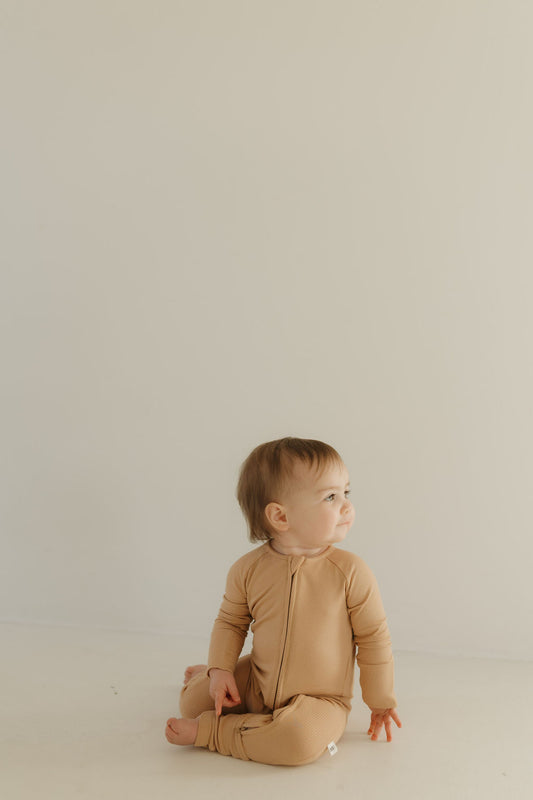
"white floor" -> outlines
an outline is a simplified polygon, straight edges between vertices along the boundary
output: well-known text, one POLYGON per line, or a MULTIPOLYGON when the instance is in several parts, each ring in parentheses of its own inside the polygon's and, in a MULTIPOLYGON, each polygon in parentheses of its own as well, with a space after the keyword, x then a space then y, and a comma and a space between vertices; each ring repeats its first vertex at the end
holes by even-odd
POLYGON ((75 798, 144 800, 182 796, 223 799, 248 794, 256 799, 345 796, 373 800, 392 797, 396 800, 460 800, 471 798, 533 799, 533 662, 447 658, 403 652, 395 652, 397 693, 403 729, 394 731, 394 742, 371 743, 365 735, 369 716, 357 693, 346 733, 340 741, 337 755, 326 754, 312 765, 294 768, 267 766, 225 757, 197 748, 180 748, 169 745, 163 735, 166 718, 177 713, 178 690, 185 665, 205 661, 207 640, 65 628, 1 625, 1 718, 0 797, 10 800, 71 800, 75 798))

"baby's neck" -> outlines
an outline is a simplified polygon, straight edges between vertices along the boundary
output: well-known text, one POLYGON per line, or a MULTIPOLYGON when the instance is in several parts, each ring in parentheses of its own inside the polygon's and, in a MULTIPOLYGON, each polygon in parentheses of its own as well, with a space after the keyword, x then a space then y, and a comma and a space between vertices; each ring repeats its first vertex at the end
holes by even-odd
POLYGON ((281 554, 293 556, 300 556, 311 557, 319 555, 329 548, 329 544, 318 548, 306 548, 299 546, 284 546, 272 539, 270 541, 270 546, 277 552, 281 554))

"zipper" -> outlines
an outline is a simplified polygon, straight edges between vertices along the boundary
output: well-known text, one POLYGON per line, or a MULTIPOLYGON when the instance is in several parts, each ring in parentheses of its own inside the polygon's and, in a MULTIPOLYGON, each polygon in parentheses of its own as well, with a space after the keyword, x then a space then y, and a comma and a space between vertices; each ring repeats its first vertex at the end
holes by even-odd
POLYGON ((289 592, 286 623, 286 626, 281 658, 273 704, 273 710, 275 710, 278 693, 280 688, 281 676, 286 654, 286 651, 291 611, 291 606, 293 593, 293 589, 297 570, 292 573, 292 563, 291 566, 291 578, 289 592))

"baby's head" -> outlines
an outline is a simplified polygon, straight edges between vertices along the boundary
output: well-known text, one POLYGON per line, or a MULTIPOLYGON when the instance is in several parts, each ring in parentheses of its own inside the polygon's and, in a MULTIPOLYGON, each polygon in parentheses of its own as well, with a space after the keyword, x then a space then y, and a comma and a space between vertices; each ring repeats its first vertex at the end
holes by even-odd
POLYGON ((317 440, 287 437, 262 444, 252 451, 242 465, 237 488, 237 498, 248 525, 250 542, 265 541, 273 538, 274 533, 266 515, 265 510, 269 504, 282 502, 281 498, 289 494, 294 483, 294 470, 299 465, 313 469, 319 476, 327 467, 337 467, 345 470, 341 457, 333 447, 317 440))

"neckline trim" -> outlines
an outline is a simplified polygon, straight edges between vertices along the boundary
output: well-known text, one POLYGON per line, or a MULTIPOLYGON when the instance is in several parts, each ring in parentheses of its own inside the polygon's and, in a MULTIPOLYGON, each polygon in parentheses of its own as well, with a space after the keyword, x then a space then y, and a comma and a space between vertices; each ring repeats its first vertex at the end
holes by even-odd
POLYGON ((281 553, 274 548, 270 539, 265 545, 270 553, 281 558, 286 559, 291 559, 293 558, 298 559, 313 560, 321 558, 329 553, 333 549, 333 545, 329 545, 321 552, 313 556, 298 555, 281 553))

